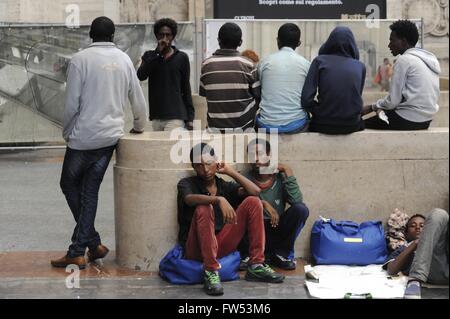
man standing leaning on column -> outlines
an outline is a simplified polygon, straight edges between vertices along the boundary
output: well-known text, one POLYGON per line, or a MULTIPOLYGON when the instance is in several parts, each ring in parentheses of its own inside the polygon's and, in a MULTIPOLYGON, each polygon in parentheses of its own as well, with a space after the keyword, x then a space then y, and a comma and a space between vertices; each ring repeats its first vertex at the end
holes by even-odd
POLYGON ((147 108, 144 95, 140 86, 133 64, 128 56, 113 44, 115 29, 114 23, 108 17, 99 17, 92 22, 90 32, 93 42, 89 47, 74 55, 69 64, 67 78, 63 136, 67 144, 60 184, 76 223, 69 249, 64 257, 50 262, 53 267, 65 267, 71 264, 78 265, 80 269, 86 268, 85 252, 88 247, 88 260, 93 261, 106 256, 109 251, 107 247, 101 244, 100 236, 94 226, 97 208, 99 189, 117 143, 124 134, 124 109, 129 98, 134 118, 134 127, 130 133, 138 134, 143 132, 147 121, 147 108))

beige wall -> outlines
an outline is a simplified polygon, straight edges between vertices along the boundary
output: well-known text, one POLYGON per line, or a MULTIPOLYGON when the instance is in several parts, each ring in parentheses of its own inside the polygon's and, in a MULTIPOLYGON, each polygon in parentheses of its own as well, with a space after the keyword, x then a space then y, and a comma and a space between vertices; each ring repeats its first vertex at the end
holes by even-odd
POLYGON ((32 0, 0 0, 0 21, 9 22, 32 23, 64 23, 68 14, 65 11, 67 6, 71 4, 75 4, 79 6, 80 10, 80 24, 88 24, 96 17, 100 15, 107 15, 116 21, 119 19, 119 0, 105 0, 101 1, 85 0, 42 0, 38 1, 32 0))
POLYGON ((147 22, 156 20, 163 17, 170 17, 178 21, 187 21, 189 18, 189 0, 122 0, 120 6, 120 22, 147 22))
MULTIPOLYGON (((170 16, 180 21, 192 20, 196 17, 213 18, 213 0, 102 0, 17 0, 0 0, 0 21, 27 22, 64 22, 66 4, 79 4, 81 11, 82 20, 87 21, 100 14, 108 14, 123 22, 140 22, 153 21, 161 17, 170 16)), ((427 37, 446 37, 448 42, 449 19, 448 14, 449 0, 387 0, 387 18, 419 18, 423 16, 425 23, 427 37)))

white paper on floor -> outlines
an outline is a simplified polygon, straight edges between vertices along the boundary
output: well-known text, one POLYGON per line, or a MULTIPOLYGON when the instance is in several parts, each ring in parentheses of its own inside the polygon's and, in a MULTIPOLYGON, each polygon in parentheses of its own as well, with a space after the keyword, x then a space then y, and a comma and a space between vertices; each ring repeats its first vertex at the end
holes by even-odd
POLYGON ((372 298, 377 299, 403 298, 404 292, 408 278, 407 276, 392 277, 388 275, 386 271, 383 270, 381 265, 357 266, 325 265, 320 265, 311 268, 319 276, 319 283, 306 280, 306 285, 312 297, 324 299, 342 299, 348 293, 359 295, 366 294, 371 294, 372 298))

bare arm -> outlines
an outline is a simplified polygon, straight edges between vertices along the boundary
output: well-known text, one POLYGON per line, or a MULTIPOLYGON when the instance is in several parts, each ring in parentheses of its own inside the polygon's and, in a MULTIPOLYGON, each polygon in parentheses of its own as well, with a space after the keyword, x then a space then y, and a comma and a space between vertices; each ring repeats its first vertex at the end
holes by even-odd
POLYGON ((246 196, 259 196, 259 195, 261 191, 259 187, 248 179, 239 173, 230 166, 226 164, 222 163, 221 163, 219 168, 218 173, 227 175, 233 178, 236 182, 242 186, 242 190, 239 190, 239 195, 243 197, 246 196))
POLYGON ((218 204, 224 218, 224 222, 230 224, 236 224, 236 214, 234 209, 228 201, 224 197, 218 196, 199 195, 195 194, 185 196, 184 201, 188 206, 195 207, 199 205, 214 205, 218 204))
POLYGON ((295 175, 294 174, 292 168, 290 166, 283 164, 280 163, 278 166, 278 170, 286 175, 286 177, 290 177, 295 175))
POLYGON ((204 195, 193 194, 185 196, 184 200, 185 204, 191 207, 195 207, 199 205, 212 205, 219 204, 220 198, 219 196, 212 196, 204 195))
POLYGON ((406 248, 398 257, 387 265, 387 270, 389 275, 395 275, 402 270, 410 257, 414 252, 417 248, 418 241, 414 241, 411 245, 406 248))
POLYGON ((263 208, 269 213, 271 220, 271 225, 274 229, 275 228, 278 226, 279 222, 279 217, 278 213, 268 201, 262 200, 263 208))

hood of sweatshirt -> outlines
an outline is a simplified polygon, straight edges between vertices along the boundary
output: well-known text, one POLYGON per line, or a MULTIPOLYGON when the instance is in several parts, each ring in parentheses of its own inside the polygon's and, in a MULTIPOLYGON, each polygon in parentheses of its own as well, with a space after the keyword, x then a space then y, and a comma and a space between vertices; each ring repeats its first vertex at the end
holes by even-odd
POLYGON ((319 51, 319 55, 336 55, 355 59, 359 61, 359 51, 353 34, 351 30, 347 27, 336 27, 331 33, 328 39, 322 46, 319 51))
POLYGON ((409 54, 417 57, 421 59, 427 66, 431 71, 439 75, 441 72, 441 68, 438 60, 435 55, 430 52, 427 51, 419 48, 412 48, 407 50, 404 54, 409 54))

